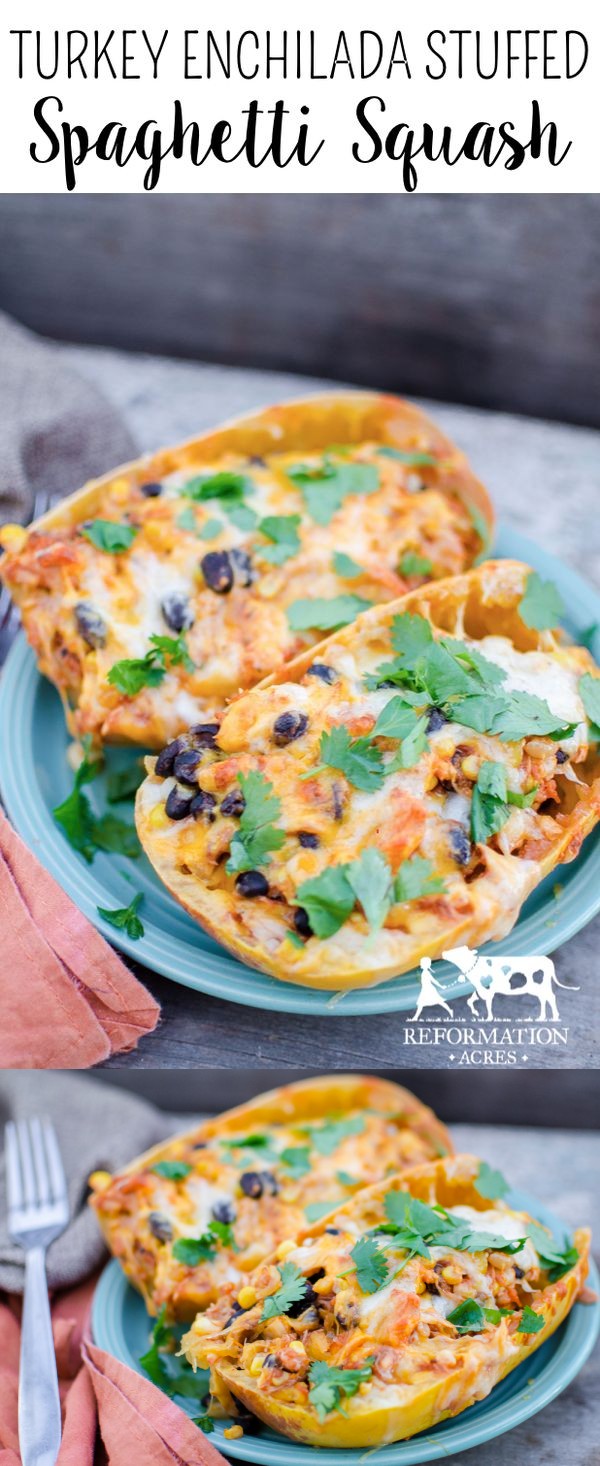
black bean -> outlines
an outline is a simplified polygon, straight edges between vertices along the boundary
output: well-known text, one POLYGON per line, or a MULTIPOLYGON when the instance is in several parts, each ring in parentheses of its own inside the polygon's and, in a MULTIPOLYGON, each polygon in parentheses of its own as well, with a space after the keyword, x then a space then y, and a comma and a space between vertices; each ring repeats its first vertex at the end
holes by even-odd
POLYGON ((427 735, 437 731, 447 722, 447 718, 441 709, 437 707, 434 707, 430 710, 426 728, 427 735))
POLYGON ((166 1242, 172 1240, 173 1234, 173 1229, 170 1220, 165 1216, 157 1212, 153 1212, 149 1214, 148 1221, 150 1229, 154 1237, 161 1241, 166 1242))
POLYGON ((518 1279, 522 1279, 525 1275, 524 1270, 516 1264, 514 1267, 515 1277, 518 1279))
POLYGON ((259 1199, 263 1194, 263 1184, 260 1173, 249 1171, 242 1174, 240 1178, 240 1186, 243 1193, 253 1199, 259 1199))
POLYGON ((186 740, 183 736, 179 736, 162 749, 157 758, 155 768, 155 773, 160 776, 164 777, 172 773, 174 765, 175 759, 178 755, 186 746, 186 740))
POLYGON ((314 849, 318 848, 320 843, 318 835, 312 832, 306 831, 300 831, 298 834, 298 839, 300 844, 303 848, 314 849))
POLYGON ((202 1150, 208 1148, 208 1142, 197 1141, 193 1144, 192 1149, 195 1150, 202 1150))
POLYGON ((333 1226, 329 1226, 324 1229, 326 1234, 335 1235, 340 1235, 340 1229, 333 1226))
POLYGON ((253 898, 266 896, 269 890, 268 883, 264 875, 260 872, 256 870, 249 870, 237 876, 235 884, 240 895, 247 898, 253 898))
POLYGON ((190 629, 194 622, 194 615, 190 605, 189 598, 182 592, 174 591, 164 596, 161 602, 161 610, 168 627, 177 633, 190 629))
POLYGON ((75 616, 78 630, 84 641, 92 648, 98 648, 105 645, 107 637, 107 627, 103 617, 90 602, 80 602, 75 607, 75 616))
POLYGON ((308 1284, 302 1298, 297 1300, 286 1310, 287 1316, 292 1318, 296 1318, 303 1314, 309 1307, 315 1307, 318 1302, 318 1297, 313 1288, 308 1284))
POLYGON ((472 849, 471 843, 468 835, 463 826, 457 823, 453 823, 449 828, 448 835, 448 840, 452 857, 458 865, 465 866, 469 863, 471 857, 472 849))
POLYGON ((336 821, 340 821, 343 816, 345 800, 343 787, 338 781, 334 781, 332 785, 332 794, 333 816, 336 821))
POLYGON ((261 1171, 260 1176, 264 1189, 269 1191, 272 1196, 278 1195, 279 1189, 277 1180, 273 1173, 269 1171, 261 1171))
POLYGON ((238 1317, 245 1311, 237 1301, 234 1301, 231 1305, 232 1312, 224 1325, 224 1328, 228 1328, 235 1320, 238 1317))
POLYGON ((296 932, 300 935, 307 938, 312 935, 312 930, 306 910, 301 905, 294 908, 293 920, 296 932))
POLYGON ((318 663, 314 663, 307 671, 306 675, 316 677, 326 683, 331 684, 336 681, 337 675, 333 668, 326 664, 318 663))
POLYGON ((230 1225, 236 1220, 236 1213, 232 1203, 225 1199, 215 1202, 212 1208, 212 1215, 213 1219, 226 1225, 230 1225))
POLYGON ((184 783, 195 784, 195 775, 202 758, 201 752, 193 748, 185 748, 175 756, 173 767, 173 773, 178 780, 184 783))
POLYGON ((200 790, 193 798, 190 807, 190 813, 196 818, 201 815, 207 817, 209 822, 213 822, 215 817, 214 812, 216 805, 216 799, 209 791, 200 790))
POLYGON ((216 594, 225 594, 231 591, 234 581, 233 568, 230 557, 227 551, 212 551, 203 556, 200 563, 206 585, 216 594))
POLYGON ((394 680, 390 679, 385 679, 378 682, 377 685, 378 689, 383 690, 394 689, 398 690, 397 684, 394 680))
POLYGON ((218 734, 220 725, 217 723, 206 723, 191 726, 189 730, 189 735, 195 748, 205 747, 212 748, 215 744, 215 739, 218 734))
POLYGON ((187 817, 190 813, 193 797, 188 788, 184 790, 175 785, 170 791, 166 801, 165 808, 167 814, 170 819, 177 820, 187 817))
POLYGON ((140 490, 143 495, 150 498, 159 497, 162 492, 162 486, 161 482, 151 481, 140 485, 140 490))
POLYGON ((245 809, 245 799, 240 788, 233 788, 224 798, 221 803, 220 809, 222 815, 230 817, 239 818, 245 809))
POLYGON ((276 745, 284 746, 300 737, 306 732, 308 725, 308 717, 296 710, 288 710, 278 716, 273 726, 273 739, 276 745))
POLYGON ((280 1368, 279 1358, 276 1354, 270 1353, 265 1356, 264 1363, 264 1367, 273 1368, 280 1368))
POLYGON ((559 764, 563 764, 569 760, 569 755, 563 750, 559 748, 556 754, 556 762, 559 764))
POLYGON ((233 563, 236 581, 244 587, 249 587, 256 578, 250 555, 246 550, 239 548, 232 548, 229 552, 230 558, 233 563))
POLYGON ((256 466, 267 467, 266 461, 264 458, 258 455, 251 455, 248 460, 249 464, 256 466))

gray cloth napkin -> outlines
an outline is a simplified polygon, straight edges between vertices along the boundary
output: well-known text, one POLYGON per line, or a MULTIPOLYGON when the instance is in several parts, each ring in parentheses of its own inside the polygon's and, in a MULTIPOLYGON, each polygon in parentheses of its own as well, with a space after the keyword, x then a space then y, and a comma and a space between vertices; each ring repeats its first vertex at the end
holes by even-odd
POLYGON ((41 339, 0 312, 0 519, 26 521, 31 517, 35 493, 44 490, 50 495, 61 496, 80 488, 86 480, 111 469, 135 455, 135 445, 119 415, 91 383, 64 366, 52 344, 41 339))
POLYGON ((8 1240, 5 1160, 3 1152, 4 1122, 39 1115, 49 1117, 55 1125, 68 1184, 71 1218, 68 1228, 48 1251, 48 1281, 51 1289, 73 1286, 90 1274, 102 1261, 106 1250, 93 1214, 87 1205, 88 1177, 96 1169, 115 1170, 134 1158, 137 1154, 180 1128, 175 1117, 164 1115, 153 1106, 117 1088, 82 1077, 30 1071, 0 1073, 0 1276, 0 1289, 17 1293, 23 1290, 23 1254, 8 1240))

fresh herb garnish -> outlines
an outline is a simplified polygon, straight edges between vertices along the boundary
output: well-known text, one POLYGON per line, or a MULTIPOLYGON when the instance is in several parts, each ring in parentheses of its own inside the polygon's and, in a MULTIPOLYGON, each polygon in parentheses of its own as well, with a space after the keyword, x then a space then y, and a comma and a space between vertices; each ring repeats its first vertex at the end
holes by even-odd
POLYGON ((388 1261, 384 1254, 381 1250, 377 1238, 370 1236, 363 1236, 354 1246, 350 1254, 356 1269, 357 1282, 362 1292, 371 1294, 377 1291, 387 1283, 389 1275, 388 1261))
POLYGON ((211 475, 197 475, 191 479, 179 491, 181 496, 197 502, 204 502, 217 499, 223 501, 224 505, 239 503, 243 501, 245 494, 251 487, 251 481, 243 475, 228 471, 224 471, 211 475))
POLYGON ((107 675, 107 681, 127 696, 136 696, 144 686, 157 686, 161 684, 167 672, 167 663, 174 665, 183 665, 188 672, 194 670, 194 664, 187 649, 184 634, 177 637, 154 635, 150 637, 150 649, 143 658, 128 658, 119 660, 110 669, 107 675))
POLYGON ((280 1163, 285 1166, 291 1179, 299 1179, 310 1172, 311 1168, 310 1159, 310 1146, 300 1146, 296 1147, 288 1147, 282 1151, 279 1157, 280 1163))
POLYGON ((305 909, 313 932, 320 939, 326 939, 335 934, 351 914, 355 905, 355 894, 347 878, 345 865, 328 867, 318 876, 300 883, 296 893, 297 902, 305 909))
POLYGON ((196 515, 191 505, 187 505, 176 517, 175 522, 177 526, 185 531, 198 534, 198 527, 196 515))
POLYGON ((257 546, 257 551, 264 560, 276 565, 281 565, 298 553, 301 547, 298 528, 301 522, 301 515, 295 514, 278 516, 272 515, 259 520, 257 530, 272 542, 267 546, 257 546))
POLYGON ((505 764, 486 760, 481 766, 473 789, 470 818, 471 834, 474 842, 483 844, 505 824, 510 812, 507 797, 507 778, 505 764))
POLYGON ((314 768, 307 771, 301 778, 305 779, 314 777, 328 767, 333 768, 345 774, 351 784, 362 791, 371 792, 378 790, 382 785, 385 775, 382 752, 369 736, 351 737, 345 726, 339 725, 328 731, 322 731, 319 750, 320 763, 314 768))
POLYGON ((332 1155, 343 1142, 349 1137, 364 1133, 365 1119, 363 1115, 356 1115, 344 1120, 329 1120, 319 1126, 309 1127, 313 1147, 320 1154, 327 1157, 332 1155))
POLYGON ((311 1363, 309 1371, 310 1388, 309 1393, 309 1403, 315 1410, 320 1420, 324 1420, 326 1416, 334 1410, 339 1410, 343 1399, 349 1398, 356 1394, 361 1384, 368 1382, 372 1375, 373 1361, 371 1357, 359 1368, 340 1368, 329 1364, 325 1361, 318 1360, 311 1363))
POLYGON ((183 665, 186 671, 190 672, 194 670, 194 664, 189 654, 184 634, 173 637, 155 634, 150 637, 151 646, 155 649, 159 659, 165 664, 165 658, 171 665, 183 665))
POLYGON ((293 484, 302 494, 308 512, 319 525, 328 525, 346 497, 355 494, 371 494, 379 489, 379 473, 376 465, 352 462, 335 463, 326 456, 321 464, 314 467, 299 464, 286 470, 288 476, 293 484))
POLYGON ((251 532, 257 527, 259 519, 258 514, 245 503, 227 503, 226 510, 229 520, 239 529, 243 532, 251 532))
POLYGON ((523 1309, 517 1332, 524 1334, 535 1334, 544 1328, 545 1320, 542 1315, 533 1310, 527 1305, 523 1309))
POLYGON ((157 1162, 150 1167, 151 1171, 163 1178, 176 1181, 182 1180, 191 1174, 193 1168, 191 1164, 180 1161, 172 1160, 174 1161, 165 1160, 157 1162))
POLYGON ((590 731, 593 739, 600 740, 600 678, 586 672, 579 680, 578 688, 586 714, 590 722, 590 731))
POLYGON ((352 594, 346 594, 331 598, 300 599, 291 603, 287 610, 288 623, 293 631, 305 631, 313 629, 336 630, 354 621, 359 614, 371 607, 372 602, 362 597, 352 594))
POLYGON ((135 827, 110 813, 106 813, 98 819, 93 821, 93 839, 95 847, 105 851, 118 853, 130 858, 137 858, 141 853, 141 847, 135 827))
POLYGON ((73 788, 64 801, 53 809, 52 813, 72 847, 84 856, 88 863, 92 862, 96 849, 94 838, 94 827, 95 821, 89 801, 82 791, 85 784, 91 782, 98 774, 102 766, 100 759, 91 759, 89 741, 84 746, 84 756, 75 774, 73 788))
POLYGON ((209 541, 217 537, 223 532, 224 526, 222 521, 213 517, 206 521, 198 532, 198 537, 204 541, 209 541))
POLYGON ((207 1414, 204 1415, 193 1419, 192 1422, 194 1424, 206 1434, 214 1433, 214 1420, 207 1414))
POLYGON ((269 863, 271 852, 280 848, 286 838, 285 831, 276 827, 275 822, 281 813, 281 800, 274 794, 272 785, 259 771, 252 771, 247 774, 239 774, 239 783, 246 804, 240 817, 238 827, 232 839, 226 869, 231 874, 247 871, 269 863))
POLYGON ((504 1197, 510 1189, 507 1182, 501 1172, 490 1167, 488 1163, 484 1161, 480 1164, 475 1184, 475 1188, 481 1196, 487 1199, 494 1200, 504 1197))
POLYGON ((363 567, 350 556, 343 552, 335 551, 332 556, 332 566, 335 572, 340 578, 347 579, 354 579, 365 574, 363 567))
POLYGON ((453 1324, 460 1335, 482 1332, 487 1322, 497 1326, 503 1317, 510 1316, 513 1310, 503 1308, 499 1309, 483 1306, 474 1299, 469 1297, 459 1304, 452 1312, 447 1315, 447 1321, 453 1324))
POLYGON ((398 568, 401 575, 406 577, 423 576, 431 575, 433 568, 431 560, 412 551, 407 551, 402 556, 398 568))
POLYGON ((110 772, 107 779, 107 798, 109 803, 116 803, 134 796, 145 777, 145 772, 136 759, 134 763, 123 769, 110 772))
POLYGON ((309 1203, 304 1209, 305 1215, 308 1223, 312 1225, 320 1220, 335 1207, 337 1201, 333 1200, 309 1203))
POLYGON ((565 613, 565 608, 561 596, 552 582, 543 580, 537 572, 532 571, 527 578, 525 593, 519 604, 519 613, 522 621, 531 629, 542 630, 554 628, 565 613))
POLYGON ((435 466, 438 461, 432 454, 425 452, 401 450, 391 446, 385 445, 377 448, 378 454, 401 462, 410 467, 429 466, 435 466))
POLYGON ((166 1309, 164 1305, 158 1316, 152 1332, 150 1349, 138 1361, 153 1383, 170 1397, 197 1398, 198 1392, 198 1380, 191 1366, 183 1359, 177 1357, 171 1352, 165 1354, 160 1351, 169 1345, 170 1352, 179 1341, 177 1331, 165 1324, 166 1309))
POLYGON ((489 549, 491 544, 491 540, 490 527, 484 515, 477 505, 470 503, 466 507, 473 526, 481 542, 481 549, 475 563, 476 565, 483 558, 489 549))
POLYGON ((391 698, 385 705, 378 717, 372 732, 372 738, 383 737, 397 739, 403 739, 412 733, 419 718, 414 706, 403 697, 399 695, 391 698))
POLYGON ((143 898, 142 893, 136 893, 128 907, 111 910, 97 907, 98 914, 106 921, 118 929, 124 930, 130 939, 136 940, 144 936, 144 926, 137 914, 137 910, 143 898))
POLYGON ((136 535, 139 531, 139 526, 102 519, 98 519, 81 526, 81 534, 87 539, 98 549, 107 553, 121 553, 130 548, 136 535))
POLYGON ((512 1255, 524 1246, 525 1237, 509 1241, 500 1234, 474 1230, 469 1223, 461 1218, 453 1216, 441 1207, 431 1207, 413 1198, 406 1192, 388 1192, 383 1200, 387 1223, 373 1229, 373 1235, 383 1234, 393 1236, 393 1246, 407 1252, 407 1257, 403 1266, 415 1255, 430 1257, 429 1246, 469 1252, 500 1251, 512 1255))
POLYGON ((371 932, 379 930, 383 924, 394 900, 391 871, 387 861, 381 852, 372 846, 362 851, 361 855, 346 867, 347 878, 357 899, 361 906, 371 932))
POLYGON ((401 903, 418 899, 445 891, 444 879, 435 875, 433 865, 430 860, 416 855, 402 862, 397 872, 394 881, 394 896, 396 902, 401 903))
POLYGON ((214 1258, 219 1245, 230 1247, 237 1250, 231 1224, 211 1220, 206 1231, 198 1238, 181 1237, 175 1241, 172 1248, 172 1254, 175 1259, 188 1266, 195 1267, 214 1258))
POLYGON ((577 725, 565 723, 563 719, 552 712, 548 705, 543 699, 523 691, 512 691, 509 697, 502 694, 474 694, 458 699, 451 708, 451 714, 455 722, 463 724, 479 732, 499 737, 501 741, 514 742, 533 736, 547 736, 558 739, 569 737, 577 725))
POLYGON ((219 1139, 219 1145, 226 1148, 236 1149, 239 1148, 263 1149, 270 1149, 271 1141, 269 1136, 261 1133, 254 1133, 244 1137, 222 1138, 219 1139))
POLYGON ((343 1170, 336 1171, 336 1178, 343 1187, 348 1188, 353 1188, 362 1184, 361 1180, 351 1175, 347 1172, 343 1170))
POLYGON ((281 1281, 281 1285, 276 1292, 265 1299, 260 1321, 264 1321, 287 1313, 290 1308, 305 1297, 308 1287, 307 1280, 294 1263, 288 1261, 283 1263, 278 1269, 281 1281))
POLYGON ((549 1282, 557 1281, 574 1266, 578 1259, 577 1249, 565 1237, 562 1249, 555 1243, 553 1238, 541 1227, 535 1223, 528 1223, 527 1233, 543 1265, 548 1272, 549 1282))

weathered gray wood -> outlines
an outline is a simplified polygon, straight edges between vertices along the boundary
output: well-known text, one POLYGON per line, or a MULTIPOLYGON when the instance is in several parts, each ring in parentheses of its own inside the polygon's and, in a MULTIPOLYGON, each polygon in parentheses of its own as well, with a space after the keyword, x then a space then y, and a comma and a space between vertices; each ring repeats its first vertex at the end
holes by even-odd
POLYGON ((169 353, 201 359, 352 378, 359 383, 582 423, 600 424, 600 200, 596 195, 434 196, 343 195, 339 196, 73 196, 4 196, 0 216, 0 305, 37 329, 58 338, 169 353))

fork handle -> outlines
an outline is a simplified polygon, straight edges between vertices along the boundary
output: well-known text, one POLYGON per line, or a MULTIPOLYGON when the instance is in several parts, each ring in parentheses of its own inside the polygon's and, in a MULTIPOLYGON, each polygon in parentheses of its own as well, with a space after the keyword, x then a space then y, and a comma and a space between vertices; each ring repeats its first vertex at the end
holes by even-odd
POLYGON ((45 1264, 45 1250, 41 1247, 34 1247, 26 1252, 24 1297, 22 1323, 18 1412, 19 1442, 23 1466, 55 1466, 61 1442, 61 1411, 45 1264))

